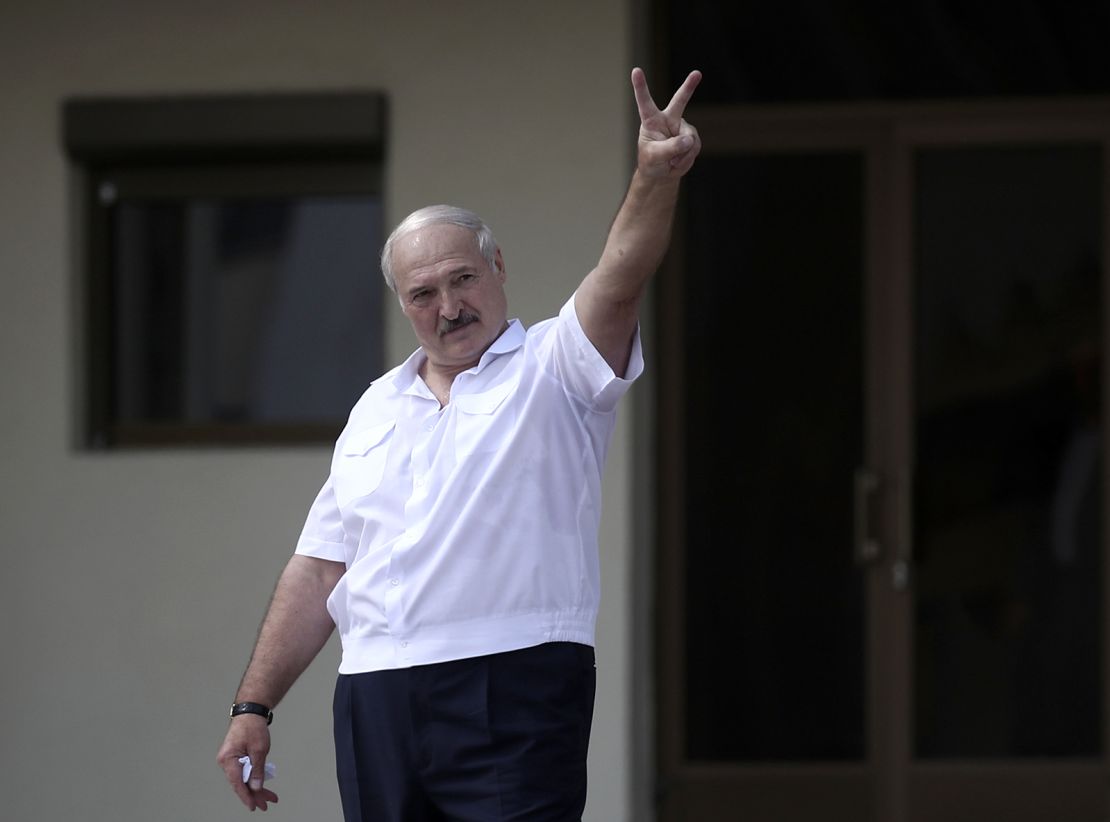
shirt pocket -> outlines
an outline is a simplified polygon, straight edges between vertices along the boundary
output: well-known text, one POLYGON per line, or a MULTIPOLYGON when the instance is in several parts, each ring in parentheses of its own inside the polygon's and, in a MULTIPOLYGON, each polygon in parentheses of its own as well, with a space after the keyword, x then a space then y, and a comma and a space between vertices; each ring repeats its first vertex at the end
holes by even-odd
POLYGON ((515 383, 505 383, 485 392, 460 396, 452 399, 457 411, 456 419, 455 444, 456 457, 460 460, 471 454, 499 450, 511 425, 511 421, 504 418, 508 408, 504 403, 515 387, 515 383))
POLYGON ((380 485, 383 478, 395 423, 390 421, 356 433, 348 437, 342 448, 340 457, 333 471, 334 486, 337 501, 341 507, 353 500, 372 494, 380 485))

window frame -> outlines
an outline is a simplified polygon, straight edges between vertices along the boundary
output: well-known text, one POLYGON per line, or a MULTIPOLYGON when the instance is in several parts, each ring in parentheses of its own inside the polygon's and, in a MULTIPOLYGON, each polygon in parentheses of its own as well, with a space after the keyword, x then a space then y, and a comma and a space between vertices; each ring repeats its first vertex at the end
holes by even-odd
MULTIPOLYGON (((63 139, 68 155, 78 171, 79 220, 84 238, 80 261, 83 296, 80 307, 83 385, 79 443, 90 451, 155 446, 207 446, 326 443, 335 440, 346 416, 329 423, 244 421, 234 423, 207 421, 123 422, 116 417, 113 400, 117 379, 113 345, 115 322, 113 300, 112 205, 131 199, 183 200, 192 197, 236 198, 383 195, 385 99, 377 92, 337 92, 316 94, 210 95, 151 98, 75 98, 63 102, 63 139)), ((382 317, 368 317, 379 338, 379 350, 385 346, 382 317)))

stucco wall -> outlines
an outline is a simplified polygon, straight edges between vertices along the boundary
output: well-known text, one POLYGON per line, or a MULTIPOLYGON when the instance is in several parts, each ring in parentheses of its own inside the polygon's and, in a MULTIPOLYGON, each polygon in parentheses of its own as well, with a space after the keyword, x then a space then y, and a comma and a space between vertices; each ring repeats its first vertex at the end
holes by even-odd
MULTIPOLYGON (((59 144, 59 104, 67 95, 365 88, 386 91, 390 104, 387 206, 390 223, 426 202, 456 202, 486 215, 504 248, 512 313, 530 323, 554 312, 593 263, 626 183, 634 136, 629 81, 630 27, 625 0, 414 2, 236 0, 39 2, 5 6, 0 18, 0 387, 0 514, 3 671, 0 678, 0 817, 12 820, 235 820, 245 815, 213 762, 228 708, 268 597, 328 464, 327 448, 306 448, 88 453, 73 447, 80 388, 73 178, 59 144)), ((606 822, 632 818, 630 568, 631 404, 644 400, 637 386, 626 405, 606 478, 602 560, 604 593, 599 635, 599 688, 591 760, 588 819, 606 822)), ((270 817, 313 821, 339 818, 330 735, 330 697, 338 651, 334 640, 281 704, 273 730, 281 801, 270 817)), ((415 343, 399 311, 390 311, 389 360, 406 355, 415 343)))

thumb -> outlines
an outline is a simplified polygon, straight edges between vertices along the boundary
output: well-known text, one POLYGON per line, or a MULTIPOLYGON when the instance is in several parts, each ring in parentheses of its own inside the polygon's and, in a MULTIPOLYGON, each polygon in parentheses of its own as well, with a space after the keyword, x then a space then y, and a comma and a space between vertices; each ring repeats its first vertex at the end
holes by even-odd
POLYGON ((268 752, 268 748, 256 748, 248 752, 250 762, 249 781, 249 787, 252 792, 257 792, 262 789, 265 777, 265 763, 268 752))
POLYGON ((672 171, 686 160, 696 145, 696 140, 691 134, 683 134, 656 142, 641 144, 639 163, 640 170, 646 172, 651 176, 669 176, 672 171))
POLYGON ((681 134, 668 141, 668 147, 671 153, 672 159, 683 155, 691 149, 694 145, 695 141, 693 136, 689 134, 681 134))

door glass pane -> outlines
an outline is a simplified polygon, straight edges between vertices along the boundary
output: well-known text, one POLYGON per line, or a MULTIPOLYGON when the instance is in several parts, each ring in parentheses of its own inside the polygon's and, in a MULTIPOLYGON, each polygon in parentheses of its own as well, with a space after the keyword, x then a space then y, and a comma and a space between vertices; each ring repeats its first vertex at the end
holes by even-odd
POLYGON ((864 750, 864 683, 862 579, 852 560, 852 481, 862 458, 863 159, 857 152, 815 155, 768 155, 702 159, 688 180, 684 284, 686 451, 685 705, 686 757, 695 760, 836 760, 861 758, 864 750))
POLYGON ((1101 530, 1100 293, 1101 157, 1097 146, 931 149, 916 155, 915 486, 915 752, 922 757, 1068 756, 1098 754, 1101 730, 1099 639, 1101 621, 1100 550, 1101 530))

